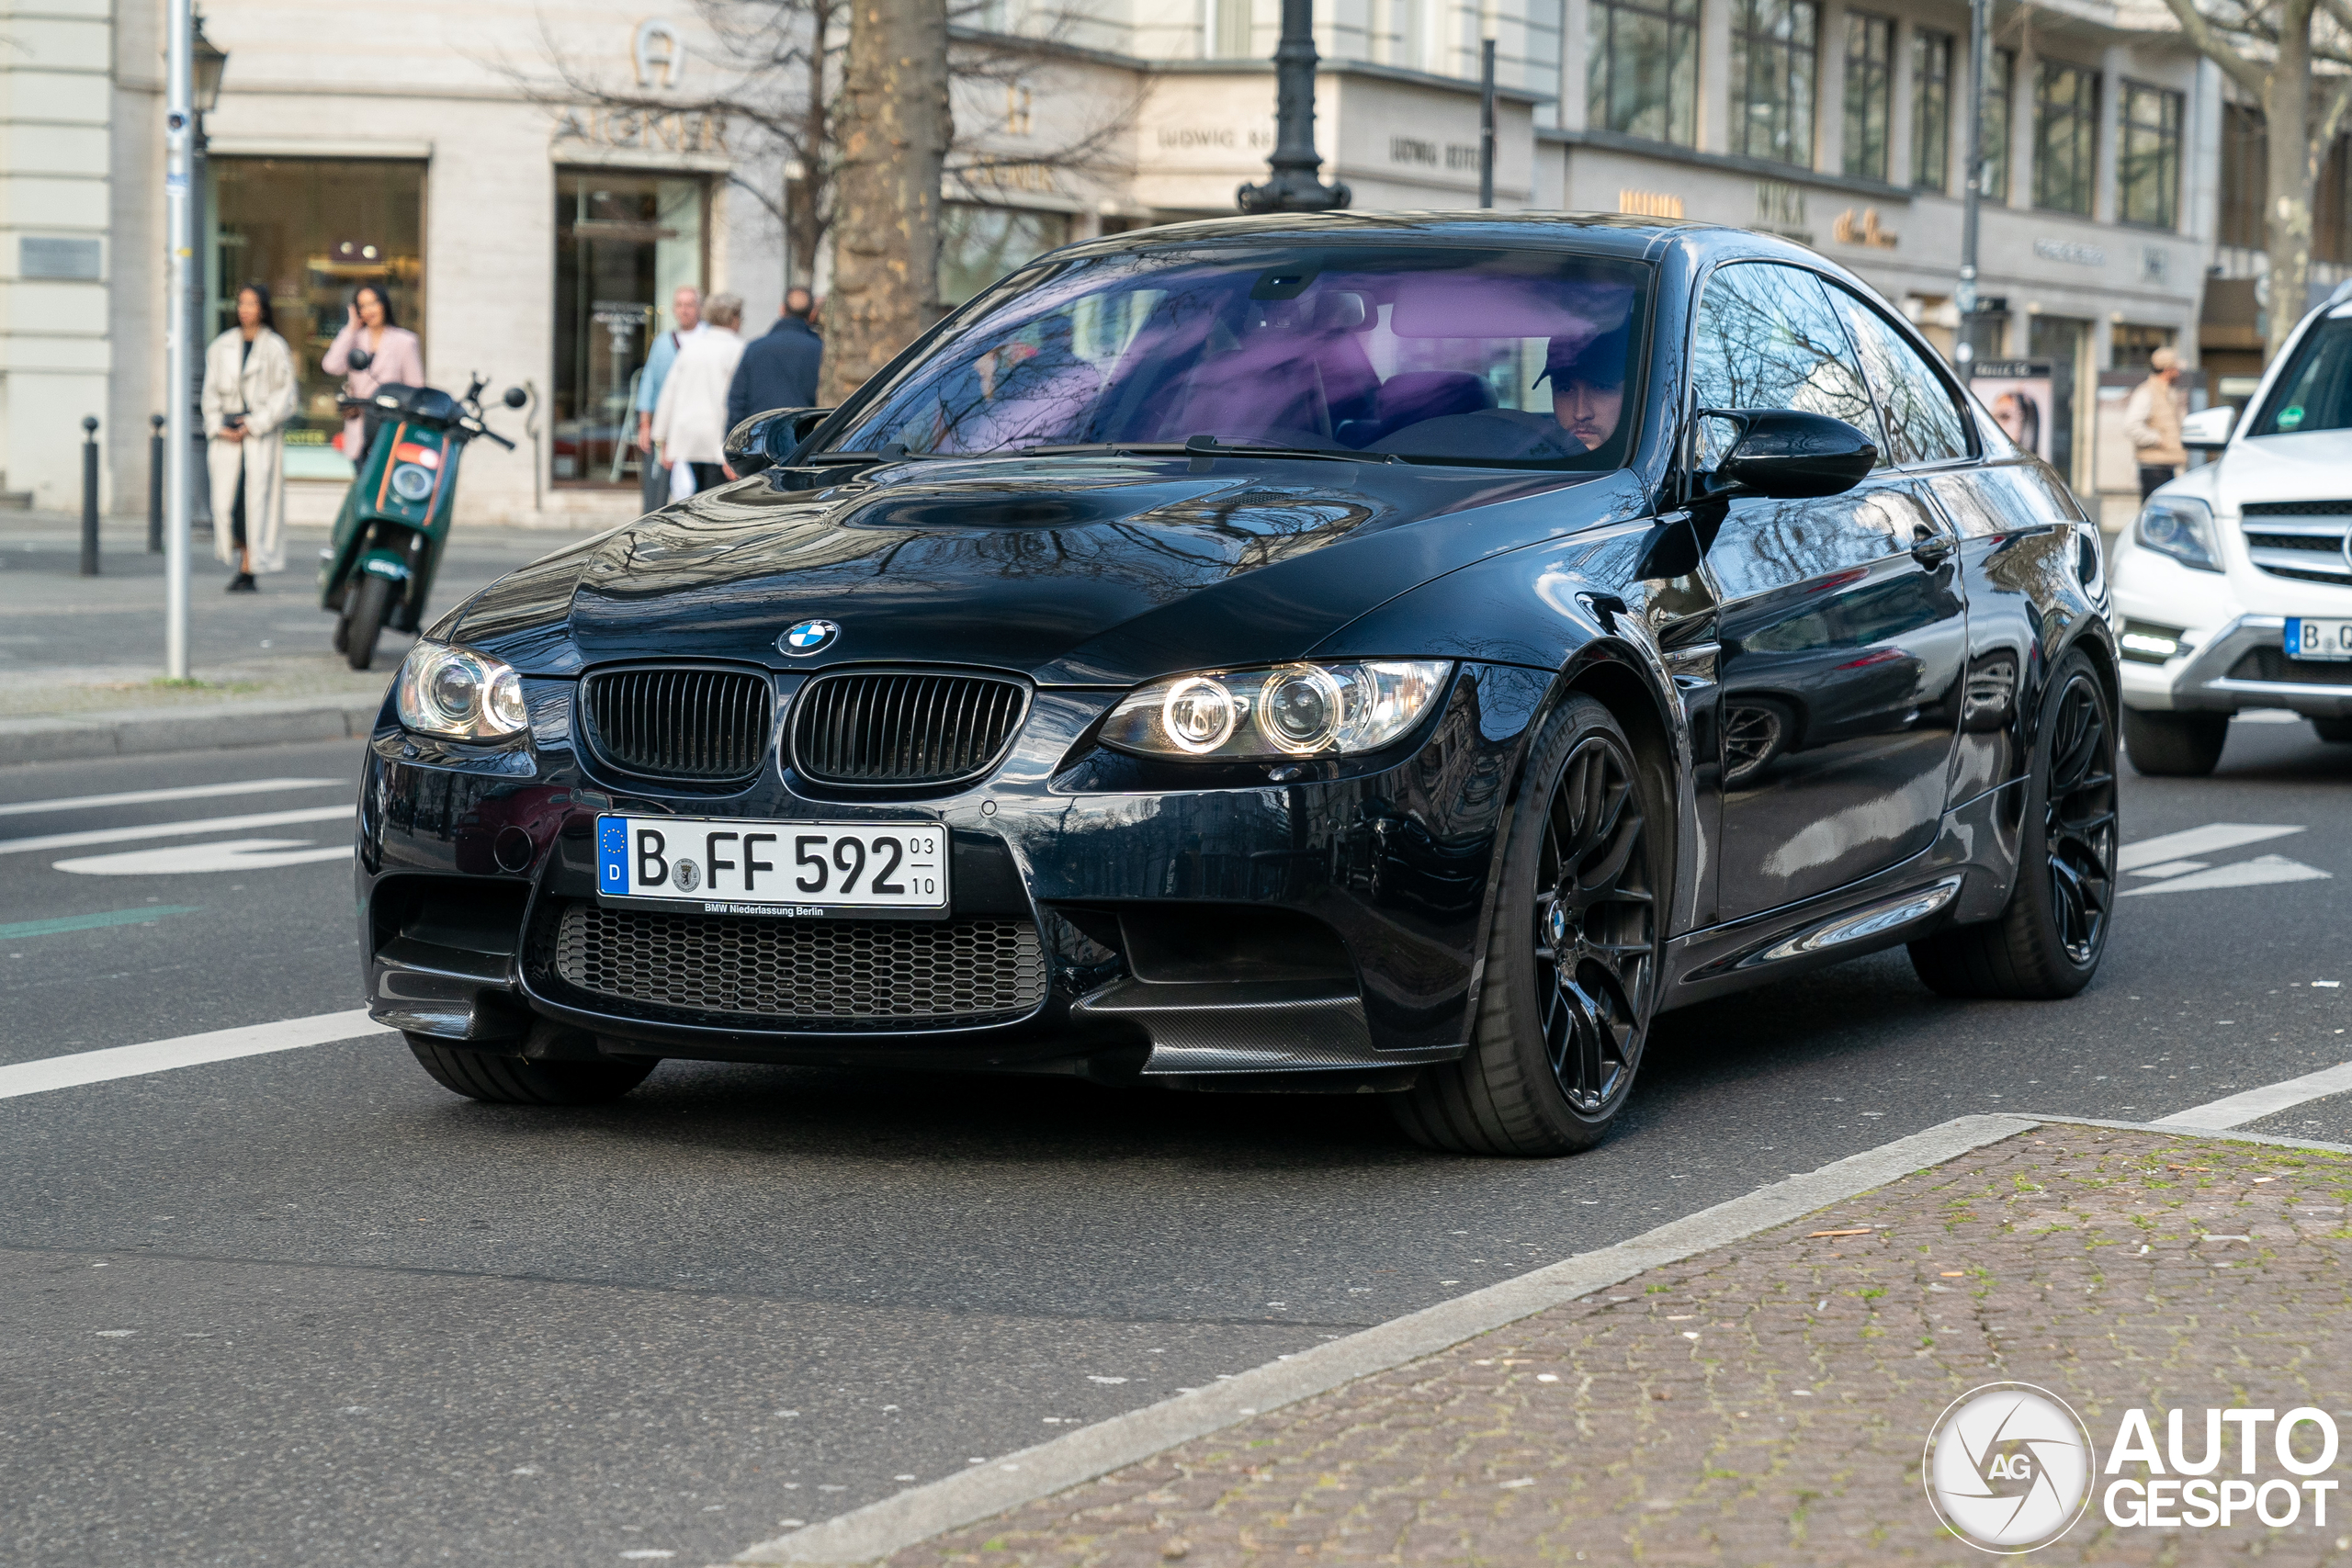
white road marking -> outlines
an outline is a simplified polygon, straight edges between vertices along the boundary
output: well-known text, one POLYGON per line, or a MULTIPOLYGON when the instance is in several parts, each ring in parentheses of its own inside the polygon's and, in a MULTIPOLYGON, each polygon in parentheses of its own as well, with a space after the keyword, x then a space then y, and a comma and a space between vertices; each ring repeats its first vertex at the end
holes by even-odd
POLYGON ((4 1066, 0 1066, 0 1100, 209 1063, 321 1044, 381 1032, 364 1009, 247 1026, 4 1066))
POLYGON ((2305 830, 2304 826, 2215 823, 2125 845, 2118 853, 2118 869, 2125 872, 2171 860, 2213 853, 2305 830))
POLYGON ((2167 862, 2154 865, 2135 868, 2129 874, 2144 877, 2167 877, 2207 869, 2208 863, 2188 860, 2167 862))
POLYGON ((354 816, 356 807, 352 805, 338 806, 146 825, 132 828, 98 829, 0 840, 0 854, 18 853, 220 831, 336 819, 354 816))
POLYGON ((2277 854, 2260 856, 2251 861, 2208 869, 2157 883, 2125 889, 2120 896, 2127 897, 2259 886, 2330 878, 2331 874, 2277 854))
POLYGON ((259 795, 298 789, 327 787, 349 787, 347 781, 309 778, 273 778, 49 799, 0 805, 0 816, 25 815, 229 795, 259 795))
POLYGON ((137 875, 250 871, 349 858, 354 850, 349 843, 319 848, 310 840, 251 839, 131 851, 99 856, 62 860, 53 863, 53 869, 74 874, 102 875, 137 875))
POLYGON ((2158 1119, 2154 1125, 2226 1130, 2235 1128, 2308 1101, 2352 1090, 2352 1062, 2253 1089, 2158 1119))

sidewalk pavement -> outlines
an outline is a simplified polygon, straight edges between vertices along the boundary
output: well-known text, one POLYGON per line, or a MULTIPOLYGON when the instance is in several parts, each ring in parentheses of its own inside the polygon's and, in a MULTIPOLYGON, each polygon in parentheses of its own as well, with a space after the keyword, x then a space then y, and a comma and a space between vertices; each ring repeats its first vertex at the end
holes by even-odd
MULTIPOLYGON (((328 536, 324 528, 288 527, 287 571, 265 578, 257 593, 227 595, 228 570, 213 561, 209 533, 193 542, 189 596, 191 683, 176 686, 164 681, 164 557, 145 553, 144 522, 110 517, 102 529, 101 575, 79 577, 79 518, 55 513, 0 513, 0 764, 334 738, 365 733, 412 638, 387 631, 370 671, 353 671, 330 645, 334 618, 317 605, 313 569, 328 536)), ((584 536, 563 531, 468 526, 453 532, 427 613, 428 620, 498 576, 584 536)))
MULTIPOLYGON (((1923 1447, 1940 1416, 1960 1395, 1990 1382, 2020 1381, 2054 1393, 2082 1416, 2103 1467, 2128 1408, 2145 1408, 2161 1445, 2168 1409, 2188 1410, 2191 1454, 2203 1450, 2205 1406, 2352 1412, 2352 1287, 2346 1270, 2352 1149, 2154 1129, 1974 1117, 1987 1128, 1946 1143, 1969 1152, 1874 1186, 1799 1217, 1592 1289, 1503 1326, 1207 1432, 1136 1461, 907 1546, 924 1510, 893 1500, 746 1551, 741 1562, 845 1562, 881 1540, 891 1568, 1131 1568, 1338 1561, 1377 1564, 1984 1562, 1986 1554, 1941 1528, 1922 1490, 1923 1447)), ((2352 1562, 2352 1498, 2338 1493, 2322 1528, 2305 1506, 2291 1527, 2269 1528, 2243 1510, 2228 1528, 2116 1527, 2104 1516, 2102 1472, 2079 1522, 2033 1560, 2056 1563, 2198 1563, 2264 1557, 2301 1563, 2352 1562)), ((1043 1473, 1085 1433, 1012 1459, 1043 1473)), ((1234 1382, 1170 1402, 1126 1421, 1213 1399, 1234 1382)), ((2274 1463, 2263 1431, 2260 1478, 2296 1480, 2274 1463)), ((900 1497, 981 1483, 972 1472, 900 1497)))

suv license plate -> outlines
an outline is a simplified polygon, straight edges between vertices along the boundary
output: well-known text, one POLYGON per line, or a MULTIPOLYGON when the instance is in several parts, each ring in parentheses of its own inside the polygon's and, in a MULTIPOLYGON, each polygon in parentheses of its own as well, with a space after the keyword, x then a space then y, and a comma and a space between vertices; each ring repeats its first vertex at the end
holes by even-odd
POLYGON ((857 912, 936 918, 948 912, 947 829, 937 823, 838 823, 602 816, 597 822, 599 901, 682 907, 702 913, 818 918, 857 912))
POLYGON ((2337 661, 2352 660, 2352 619, 2323 619, 2290 617, 2285 624, 2284 645, 2287 657, 2305 660, 2337 661))

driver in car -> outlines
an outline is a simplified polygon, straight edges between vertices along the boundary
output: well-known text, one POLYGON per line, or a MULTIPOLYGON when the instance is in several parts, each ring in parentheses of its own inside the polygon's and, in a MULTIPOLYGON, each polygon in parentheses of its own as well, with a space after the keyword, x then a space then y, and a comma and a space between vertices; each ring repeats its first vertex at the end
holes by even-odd
POLYGON ((1554 416, 1557 423, 1588 451, 1597 450, 1615 434, 1623 409, 1627 331, 1623 325, 1580 344, 1571 338, 1554 337, 1549 344, 1545 368, 1535 380, 1538 386, 1548 378, 1552 385, 1554 416))

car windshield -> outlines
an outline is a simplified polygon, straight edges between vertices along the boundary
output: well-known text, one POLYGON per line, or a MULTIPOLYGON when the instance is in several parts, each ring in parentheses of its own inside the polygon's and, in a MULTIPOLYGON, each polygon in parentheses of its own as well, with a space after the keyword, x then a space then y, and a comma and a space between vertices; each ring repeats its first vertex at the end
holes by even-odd
POLYGON ((1646 265, 1557 252, 1336 246, 1315 250, 1179 248, 1052 260, 1011 279, 979 302, 975 315, 873 394, 830 449, 870 454, 900 445, 910 455, 977 455, 1066 446, 1174 445, 1198 440, 1427 461, 1605 468, 1622 465, 1640 402, 1639 353, 1651 279, 1646 265))
POLYGON ((2257 436, 2352 428, 2352 317, 2341 307, 2306 334, 2293 360, 2276 383, 2267 405, 2249 434, 2257 436))

